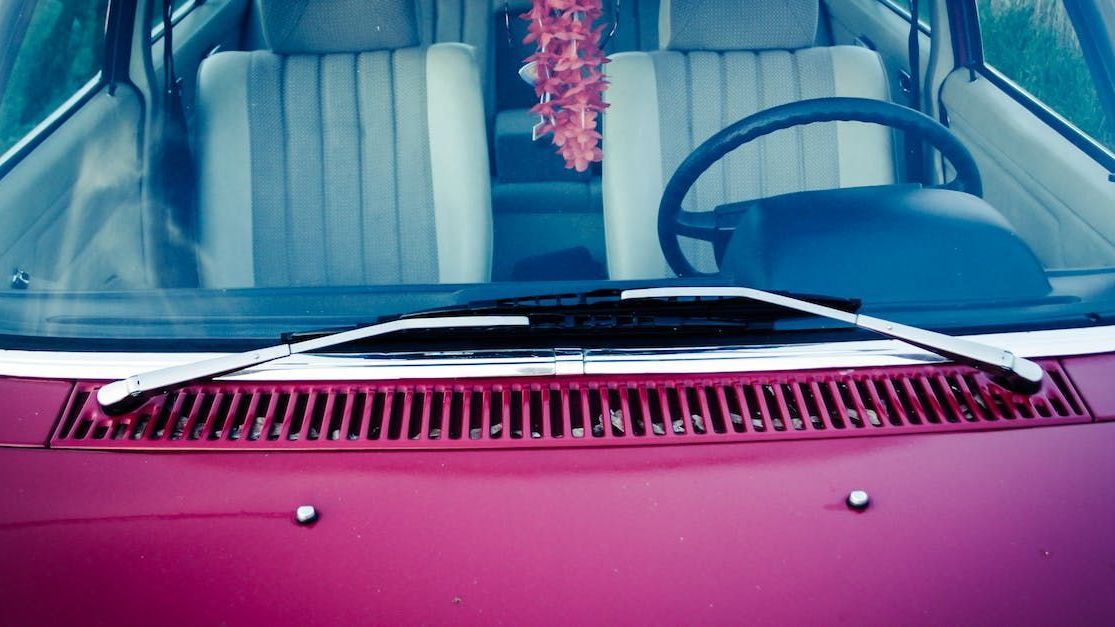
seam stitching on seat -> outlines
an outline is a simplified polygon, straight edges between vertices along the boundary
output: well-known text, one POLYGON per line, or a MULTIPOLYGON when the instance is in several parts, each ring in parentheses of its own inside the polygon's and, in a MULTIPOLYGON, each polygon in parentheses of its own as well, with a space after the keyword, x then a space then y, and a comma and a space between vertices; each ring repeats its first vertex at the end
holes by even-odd
MULTIPOLYGON (((288 149, 289 144, 287 110, 284 94, 287 80, 287 57, 279 55, 279 84, 278 88, 279 102, 279 108, 281 112, 280 127, 283 146, 282 170, 285 174, 289 166, 288 149)), ((292 231, 291 227, 293 216, 291 210, 291 192, 290 177, 284 175, 284 201, 283 205, 284 219, 284 242, 288 251, 291 246, 290 237, 292 231)), ((291 255, 286 253, 283 257, 284 263, 284 283, 290 284, 292 272, 291 265, 291 255)))
POLYGON ((366 250, 368 246, 366 236, 364 214, 365 209, 364 204, 364 145, 365 137, 362 110, 363 104, 359 78, 360 74, 359 69, 363 53, 354 54, 353 65, 353 92, 354 90, 357 149, 356 176, 358 193, 357 202, 359 213, 356 220, 359 232, 360 251, 360 258, 359 273, 363 282, 368 283, 366 250))
POLYGON ((320 157, 318 161, 319 175, 319 197, 321 201, 319 208, 319 217, 324 244, 324 258, 321 270, 325 284, 333 283, 333 278, 331 274, 332 262, 332 248, 330 244, 329 229, 327 215, 329 208, 326 201, 326 165, 327 153, 325 143, 326 115, 324 97, 324 55, 318 55, 316 59, 317 75, 317 109, 320 132, 318 136, 318 144, 320 157))
POLYGON ((399 95, 396 83, 396 65, 400 55, 395 51, 388 51, 387 56, 388 83, 390 87, 390 99, 392 103, 391 120, 395 158, 392 167, 392 174, 394 205, 391 210, 395 213, 395 235, 394 239, 396 251, 394 257, 396 264, 396 281, 401 282, 404 276, 403 271, 403 235, 400 194, 400 180, 398 164, 401 157, 398 122, 399 116, 399 95))
POLYGON ((461 17, 460 22, 460 28, 458 34, 458 41, 465 42, 467 37, 465 37, 467 30, 466 25, 469 15, 466 5, 466 0, 459 0, 459 10, 461 17))

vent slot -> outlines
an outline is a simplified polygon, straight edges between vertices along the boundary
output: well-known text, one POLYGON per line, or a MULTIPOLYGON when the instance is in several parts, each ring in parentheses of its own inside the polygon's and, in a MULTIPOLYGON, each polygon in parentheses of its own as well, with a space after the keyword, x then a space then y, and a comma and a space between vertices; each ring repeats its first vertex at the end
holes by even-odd
POLYGON ((1013 395, 994 384, 983 373, 957 366, 931 366, 860 371, 727 375, 715 377, 561 378, 504 382, 429 382, 332 386, 214 383, 192 386, 155 398, 134 413, 110 417, 101 413, 95 399, 96 384, 79 383, 66 404, 52 440, 52 446, 110 448, 363 449, 621 445, 658 442, 767 440, 1012 427, 1089 421, 1081 399, 1057 362, 1043 363, 1049 375, 1043 389, 1033 396, 1013 395))
POLYGON ((569 416, 568 401, 568 395, 564 389, 558 388, 550 388, 545 390, 545 394, 548 398, 549 419, 552 438, 562 438, 566 436, 567 432, 565 427, 566 423, 565 419, 569 416))
POLYGON ((77 422, 79 417, 89 401, 92 391, 88 389, 78 389, 71 397, 64 411, 64 418, 59 430, 60 437, 67 437, 72 434, 74 426, 77 422))
POLYGON ((449 431, 449 438, 452 440, 460 440, 464 431, 463 426, 467 421, 464 410, 467 405, 465 402, 465 391, 457 389, 453 391, 451 401, 448 409, 449 431))

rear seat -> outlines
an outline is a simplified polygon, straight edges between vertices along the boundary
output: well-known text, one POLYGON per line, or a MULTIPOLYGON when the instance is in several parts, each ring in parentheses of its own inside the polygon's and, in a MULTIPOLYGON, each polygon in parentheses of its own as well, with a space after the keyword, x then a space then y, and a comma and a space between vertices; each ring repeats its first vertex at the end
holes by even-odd
MULTIPOLYGON (((534 45, 521 43, 526 34, 526 23, 517 16, 529 9, 530 3, 523 0, 515 0, 509 4, 509 30, 503 18, 504 8, 497 9, 496 64, 496 96, 497 108, 493 143, 498 181, 508 183, 555 181, 589 181, 591 172, 578 173, 564 168, 564 164, 547 140, 532 141, 532 129, 539 119, 528 112, 537 100, 532 87, 519 78, 518 71, 526 57, 534 53, 534 45)), ((605 0, 603 21, 614 24, 618 8, 618 23, 614 34, 607 43, 606 53, 655 49, 657 45, 657 24, 658 0, 625 1, 618 4, 612 0, 605 0)))
MULTIPOLYGON (((525 58, 534 52, 534 45, 521 43, 526 34, 526 22, 518 17, 530 8, 530 0, 416 0, 422 45, 457 42, 473 46, 481 77, 491 153, 492 195, 495 230, 493 280, 510 280, 519 261, 581 244, 602 267, 604 260, 604 242, 601 187, 598 167, 582 173, 566 169, 548 138, 532 139, 532 128, 539 119, 528 112, 536 100, 532 87, 521 80, 518 74, 525 58)), ((604 51, 608 53, 657 49, 658 0, 604 0, 604 21, 612 23, 618 8, 618 24, 604 51)), ((242 41, 244 50, 265 48, 257 6, 246 26, 242 41)), ((572 269, 568 278, 586 278, 582 272, 572 269)))

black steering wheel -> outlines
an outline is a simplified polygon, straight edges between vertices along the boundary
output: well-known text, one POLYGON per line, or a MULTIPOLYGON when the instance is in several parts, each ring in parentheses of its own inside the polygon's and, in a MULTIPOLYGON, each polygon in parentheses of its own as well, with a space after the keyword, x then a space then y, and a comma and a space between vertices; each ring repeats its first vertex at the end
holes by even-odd
POLYGON ((982 196, 982 183, 978 167, 968 150, 950 130, 932 118, 908 107, 878 100, 860 98, 834 97, 798 101, 764 110, 732 124, 711 137, 690 153, 673 174, 666 186, 659 206, 658 223, 659 241, 666 259, 672 269, 680 276, 705 276, 689 262, 681 248, 679 238, 683 236, 710 242, 722 251, 733 227, 725 222, 736 220, 735 216, 721 211, 690 212, 682 209, 682 203, 691 187, 708 168, 739 146, 771 133, 788 128, 822 122, 849 121, 880 124, 903 131, 920 143, 928 144, 940 152, 952 165, 956 173, 953 179, 937 187, 982 196))

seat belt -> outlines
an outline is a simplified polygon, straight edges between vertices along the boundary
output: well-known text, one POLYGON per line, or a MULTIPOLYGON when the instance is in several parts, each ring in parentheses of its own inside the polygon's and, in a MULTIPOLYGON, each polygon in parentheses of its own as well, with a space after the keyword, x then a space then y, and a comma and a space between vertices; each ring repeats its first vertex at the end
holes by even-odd
POLYGON ((157 242, 153 245, 152 256, 156 262, 157 280, 163 287, 192 287, 198 285, 197 257, 195 248, 196 218, 195 200, 196 172, 189 144, 189 138, 180 80, 176 73, 174 62, 173 21, 174 0, 161 0, 163 31, 163 79, 162 92, 154 123, 154 141, 152 177, 152 214, 156 222, 157 242))
MULTIPOLYGON (((909 91, 910 107, 918 111, 922 111, 921 90, 920 55, 919 0, 909 0, 911 17, 908 38, 908 56, 910 67, 910 86, 909 91)), ((912 182, 925 182, 923 147, 917 136, 912 133, 906 133, 904 142, 908 180, 912 182)))

